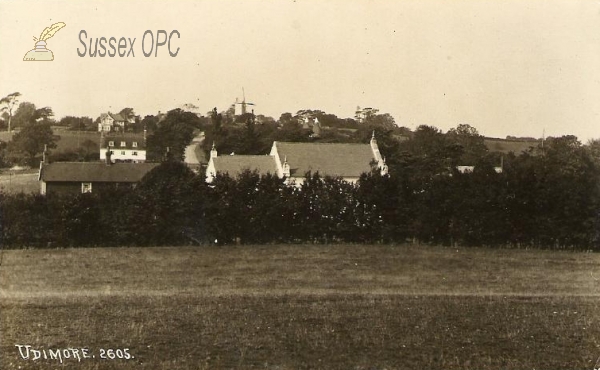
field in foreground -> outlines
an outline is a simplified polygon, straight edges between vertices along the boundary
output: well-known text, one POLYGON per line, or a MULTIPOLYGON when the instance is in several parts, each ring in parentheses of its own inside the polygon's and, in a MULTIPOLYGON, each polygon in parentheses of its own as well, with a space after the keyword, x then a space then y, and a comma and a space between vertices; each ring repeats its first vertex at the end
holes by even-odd
POLYGON ((600 352, 600 255, 562 252, 440 248, 403 246, 297 246, 284 246, 121 249, 85 249, 5 251, 0 272, 0 369, 45 369, 54 368, 99 369, 194 369, 249 368, 286 369, 410 369, 433 368, 456 369, 593 369, 600 352), (62 366, 55 360, 21 360, 15 344, 30 345, 37 349, 89 348, 97 358, 81 360, 65 359, 62 366), (129 349, 134 359, 100 359, 101 349, 129 349))

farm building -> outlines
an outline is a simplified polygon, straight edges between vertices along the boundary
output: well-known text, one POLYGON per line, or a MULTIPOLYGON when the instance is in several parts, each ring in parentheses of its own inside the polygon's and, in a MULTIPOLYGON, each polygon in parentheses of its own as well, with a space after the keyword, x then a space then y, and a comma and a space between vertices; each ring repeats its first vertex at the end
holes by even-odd
POLYGON ((120 187, 128 187, 132 188, 150 171, 160 164, 156 163, 121 163, 109 164, 102 162, 63 162, 47 163, 41 162, 38 178, 41 185, 41 194, 69 194, 90 193, 104 189, 120 187))
POLYGON ((299 186, 303 183, 306 172, 317 173, 324 176, 340 177, 349 182, 356 182, 362 173, 370 172, 374 163, 382 174, 387 174, 387 166, 379 151, 374 135, 369 144, 312 143, 274 142, 270 154, 262 156, 248 156, 242 155, 218 156, 214 145, 212 150, 206 174, 207 182, 212 182, 217 173, 227 173, 234 178, 244 170, 256 171, 260 174, 272 173, 281 178, 286 178, 289 183, 299 186))

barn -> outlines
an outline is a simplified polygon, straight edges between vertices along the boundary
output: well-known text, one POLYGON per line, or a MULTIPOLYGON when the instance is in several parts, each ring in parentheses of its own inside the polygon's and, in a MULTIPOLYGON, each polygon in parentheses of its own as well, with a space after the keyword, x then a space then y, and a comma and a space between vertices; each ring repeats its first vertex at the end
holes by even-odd
POLYGON ((118 187, 123 187, 134 188, 139 181, 149 172, 160 164, 156 163, 112 163, 108 164, 104 162, 63 162, 47 163, 41 162, 38 179, 41 186, 41 194, 70 194, 74 195, 82 193, 90 193, 118 187))

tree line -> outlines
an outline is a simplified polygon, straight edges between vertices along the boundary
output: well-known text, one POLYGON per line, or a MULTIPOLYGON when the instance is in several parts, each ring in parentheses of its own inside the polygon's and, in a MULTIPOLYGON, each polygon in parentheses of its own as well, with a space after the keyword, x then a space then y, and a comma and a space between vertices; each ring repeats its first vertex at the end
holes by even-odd
POLYGON ((287 186, 281 178, 247 171, 234 178, 219 174, 211 185, 205 182, 204 174, 197 175, 178 161, 168 160, 150 172, 132 192, 121 189, 69 197, 19 194, 0 194, 2 241, 7 248, 71 246, 144 246, 159 245, 261 243, 414 243, 446 245, 598 250, 600 238, 600 172, 598 166, 598 145, 583 146, 575 137, 567 136, 553 139, 520 155, 509 155, 504 158, 502 171, 498 171, 494 156, 478 158, 472 172, 463 173, 448 164, 460 163, 465 148, 434 129, 425 127, 417 130, 416 136, 449 140, 427 149, 409 142, 397 143, 397 154, 389 175, 382 176, 376 171, 363 174, 356 184, 310 172, 301 187, 287 186), (438 154, 436 158, 426 154, 428 149, 438 154))
MULTIPOLYGON (((526 152, 505 154, 488 150, 483 137, 471 125, 461 124, 445 133, 435 127, 423 125, 413 131, 396 126, 390 116, 369 108, 357 112, 361 120, 341 119, 317 110, 303 110, 294 115, 285 112, 278 121, 249 114, 234 117, 215 108, 206 118, 177 108, 162 116, 146 116, 139 124, 148 129, 148 159, 166 162, 149 174, 134 191, 115 190, 108 193, 84 194, 71 198, 0 194, 3 242, 10 247, 60 245, 83 246, 106 245, 158 245, 195 243, 356 242, 415 243, 596 249, 600 235, 600 141, 591 141, 585 145, 572 135, 539 141, 526 152), (389 176, 382 177, 374 173, 364 174, 357 184, 309 173, 301 188, 288 187, 276 177, 245 173, 236 178, 220 175, 211 186, 204 182, 204 174, 196 175, 180 163, 185 147, 200 130, 205 132, 204 150, 208 152, 214 142, 221 154, 267 154, 273 141, 367 143, 374 132, 389 169, 389 176), (316 136, 315 131, 302 125, 305 116, 329 125, 316 136)), ((18 153, 34 165, 45 141, 52 145, 51 109, 25 105, 29 112, 28 121, 7 145, 0 142, 0 153, 18 153)), ((10 102, 3 101, 14 126, 19 120, 10 102)))

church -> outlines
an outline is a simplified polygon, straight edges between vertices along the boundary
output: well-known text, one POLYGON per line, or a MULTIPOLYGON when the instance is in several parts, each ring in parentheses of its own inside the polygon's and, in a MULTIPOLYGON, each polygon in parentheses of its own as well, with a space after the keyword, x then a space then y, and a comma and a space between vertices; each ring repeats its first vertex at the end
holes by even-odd
POLYGON ((210 184, 218 173, 225 174, 235 177, 246 170, 255 171, 261 175, 269 173, 285 179, 287 184, 301 186, 307 173, 318 173, 323 176, 339 177, 348 182, 353 183, 357 182, 362 173, 367 173, 371 171, 374 164, 383 176, 388 173, 388 169, 378 147, 374 133, 369 144, 337 143, 320 143, 274 142, 269 155, 232 155, 218 156, 217 150, 213 145, 206 173, 206 181, 210 184))

